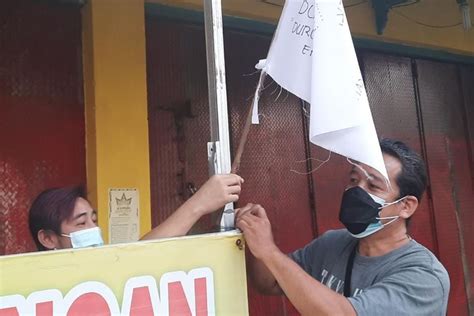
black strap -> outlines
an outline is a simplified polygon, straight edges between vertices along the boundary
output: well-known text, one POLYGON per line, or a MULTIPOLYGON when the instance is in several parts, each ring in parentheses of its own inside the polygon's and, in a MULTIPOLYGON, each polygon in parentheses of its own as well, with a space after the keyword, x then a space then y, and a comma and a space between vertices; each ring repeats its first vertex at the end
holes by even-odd
POLYGON ((345 275, 344 288, 344 296, 346 297, 350 297, 351 293, 351 280, 353 265, 355 256, 358 246, 358 242, 356 242, 350 254, 347 262, 345 275))

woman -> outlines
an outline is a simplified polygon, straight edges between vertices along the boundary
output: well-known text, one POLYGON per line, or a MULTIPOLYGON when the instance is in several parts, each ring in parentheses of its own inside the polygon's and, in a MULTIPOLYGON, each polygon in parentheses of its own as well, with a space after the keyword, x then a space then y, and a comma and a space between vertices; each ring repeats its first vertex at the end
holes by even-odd
MULTIPOLYGON (((80 187, 49 189, 41 193, 34 201, 29 212, 29 229, 39 250, 47 250, 98 246, 103 244, 100 229, 97 225, 97 213, 87 200, 84 190, 80 187)), ((233 174, 217 175, 212 177, 190 198, 169 217, 165 221, 142 237, 143 240, 180 236, 185 235, 201 216, 208 214, 222 207, 228 203, 237 201, 241 190, 241 185, 244 181, 240 176, 233 174)))

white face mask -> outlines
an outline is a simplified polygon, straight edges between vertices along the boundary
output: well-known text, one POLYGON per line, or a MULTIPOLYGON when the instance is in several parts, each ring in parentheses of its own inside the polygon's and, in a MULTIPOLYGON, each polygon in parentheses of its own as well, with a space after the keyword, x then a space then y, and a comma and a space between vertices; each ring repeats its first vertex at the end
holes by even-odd
POLYGON ((82 248, 87 247, 100 246, 104 244, 101 233, 100 227, 92 227, 94 228, 85 229, 73 232, 68 235, 66 234, 61 234, 62 236, 67 237, 71 239, 71 243, 73 248, 82 248))

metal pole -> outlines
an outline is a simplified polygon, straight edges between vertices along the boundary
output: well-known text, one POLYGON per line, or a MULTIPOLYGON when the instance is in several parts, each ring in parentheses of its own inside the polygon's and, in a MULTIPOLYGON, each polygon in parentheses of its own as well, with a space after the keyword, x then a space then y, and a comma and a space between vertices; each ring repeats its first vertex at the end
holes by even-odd
MULTIPOLYGON (((231 169, 229 134, 227 104, 224 48, 222 15, 221 0, 204 0, 205 29, 207 60, 208 87, 210 116, 211 140, 208 144, 208 148, 209 170, 211 175, 214 174, 229 173, 231 169)), ((233 204, 229 203, 224 208, 220 222, 220 226, 221 230, 229 230, 234 228, 234 211, 233 204)))

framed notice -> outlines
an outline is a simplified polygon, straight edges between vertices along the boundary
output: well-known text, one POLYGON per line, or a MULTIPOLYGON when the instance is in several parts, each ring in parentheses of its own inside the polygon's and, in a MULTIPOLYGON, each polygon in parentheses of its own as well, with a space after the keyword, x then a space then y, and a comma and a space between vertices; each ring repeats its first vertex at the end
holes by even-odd
POLYGON ((138 189, 134 188, 114 188, 109 190, 109 239, 112 244, 118 243, 133 242, 139 240, 139 196, 138 189))

